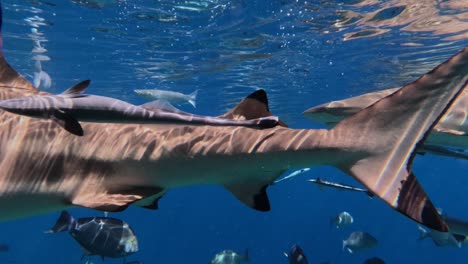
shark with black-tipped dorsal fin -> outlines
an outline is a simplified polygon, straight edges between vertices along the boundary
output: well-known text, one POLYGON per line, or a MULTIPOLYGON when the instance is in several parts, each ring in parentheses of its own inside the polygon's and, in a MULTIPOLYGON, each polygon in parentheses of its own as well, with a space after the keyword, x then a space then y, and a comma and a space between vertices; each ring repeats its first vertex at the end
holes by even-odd
POLYGON ((57 95, 41 94, 16 98, 0 101, 0 108, 13 113, 38 118, 47 118, 52 120, 71 133, 80 136, 84 134, 83 130, 78 121, 109 123, 131 123, 182 124, 201 125, 224 126, 243 126, 259 128, 270 128, 278 125, 278 118, 274 116, 262 117, 249 120, 231 120, 223 118, 203 116, 191 114, 178 110, 167 102, 158 100, 139 106, 128 103, 124 101, 109 97, 86 94, 82 92, 89 86, 90 80, 81 82, 62 93, 57 95))
MULTIPOLYGON (((432 154, 464 159, 468 159, 468 89, 465 88, 463 93, 459 97, 452 105, 447 112, 433 128, 423 146, 418 150, 422 154, 427 152, 432 154)), ((326 125, 331 128, 344 119, 371 105, 381 99, 397 91, 400 88, 392 88, 345 99, 330 102, 310 108, 303 113, 307 118, 326 125)))
MULTIPOLYGON (((415 177, 411 166, 416 152, 433 127, 462 92, 468 81, 468 48, 465 48, 430 72, 365 109, 340 122, 332 129, 294 129, 281 126, 263 130, 247 127, 206 126, 161 124, 81 123, 86 134, 82 137, 76 137, 49 120, 16 115, 3 110, 0 114, 0 220, 8 220, 78 206, 105 211, 120 211, 133 204, 142 207, 157 208, 157 201, 168 190, 184 186, 211 184, 223 186, 247 206, 262 211, 271 210, 266 188, 288 169, 325 165, 331 165, 349 174, 394 209, 421 224, 438 231, 447 232, 448 227, 415 177)), ((18 93, 34 96, 38 92, 6 63, 4 56, 0 52, 0 83, 3 99, 18 97, 18 93)), ((265 92, 260 90, 245 99, 226 115, 239 121, 270 116, 265 92)))

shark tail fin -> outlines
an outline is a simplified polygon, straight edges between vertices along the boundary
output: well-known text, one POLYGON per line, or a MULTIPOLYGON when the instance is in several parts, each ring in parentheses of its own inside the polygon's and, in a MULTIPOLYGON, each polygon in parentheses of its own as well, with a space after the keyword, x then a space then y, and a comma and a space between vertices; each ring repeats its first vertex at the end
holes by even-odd
POLYGON ((0 99, 5 99, 22 96, 18 94, 34 94, 39 91, 28 81, 10 66, 6 60, 4 56, 3 49, 3 38, 1 37, 2 19, 2 7, 0 2, 0 99))
POLYGON ((54 233, 66 231, 72 230, 71 229, 75 223, 75 220, 67 211, 63 210, 55 225, 48 231, 46 232, 50 233, 54 233))
POLYGON ((196 108, 196 100, 198 93, 199 90, 195 90, 195 91, 190 94, 189 93, 189 98, 188 102, 195 108, 196 108))
MULTIPOLYGON (((267 118, 273 116, 269 109, 267 94, 264 90, 260 89, 252 93, 244 99, 238 104, 233 108, 223 115, 219 116, 219 118, 237 120, 248 120, 262 118, 267 118)), ((288 127, 283 121, 279 120, 279 125, 281 126, 288 127)))
POLYGON ((411 166, 418 147, 423 144, 430 131, 461 93, 468 82, 468 48, 465 48, 454 56, 414 82, 407 85, 363 110, 337 124, 329 133, 334 147, 343 149, 346 153, 338 168, 351 175, 390 206, 401 213, 429 228, 443 232, 448 232, 448 227, 413 174, 411 166))

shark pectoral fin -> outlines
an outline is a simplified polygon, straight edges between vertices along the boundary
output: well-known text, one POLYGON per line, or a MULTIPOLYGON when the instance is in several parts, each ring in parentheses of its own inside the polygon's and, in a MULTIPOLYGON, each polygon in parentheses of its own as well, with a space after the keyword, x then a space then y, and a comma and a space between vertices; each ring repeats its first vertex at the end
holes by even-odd
POLYGON ((166 191, 161 189, 161 191, 156 194, 153 195, 138 201, 133 204, 136 206, 141 207, 146 209, 155 210, 159 208, 159 200, 162 198, 166 191))
POLYGON ((78 206, 95 209, 96 210, 110 212, 117 212, 125 210, 129 205, 137 201, 142 199, 143 197, 139 195, 121 194, 115 194, 101 193, 103 194, 81 195, 76 197, 72 200, 72 204, 78 206))
POLYGON ((61 95, 63 96, 67 96, 72 97, 80 96, 85 89, 89 86, 90 82, 90 80, 85 80, 75 85, 63 92, 62 93, 61 95))
MULTIPOLYGON (((257 90, 248 96, 244 99, 237 105, 229 111, 223 115, 219 116, 219 118, 235 120, 247 120, 258 119, 264 117, 268 117, 273 116, 269 109, 267 95, 264 90, 257 90)), ((283 121, 280 120, 273 125, 277 124, 281 126, 288 127, 283 121)))
POLYGON ((238 184, 231 184, 223 186, 232 193, 235 197, 246 205, 256 210, 261 211, 268 211, 271 209, 268 197, 266 191, 267 185, 260 185, 238 184))
POLYGON ((62 111, 58 110, 56 110, 50 118, 66 130, 71 133, 78 136, 83 136, 84 134, 83 130, 81 126, 77 120, 70 115, 69 115, 62 111))

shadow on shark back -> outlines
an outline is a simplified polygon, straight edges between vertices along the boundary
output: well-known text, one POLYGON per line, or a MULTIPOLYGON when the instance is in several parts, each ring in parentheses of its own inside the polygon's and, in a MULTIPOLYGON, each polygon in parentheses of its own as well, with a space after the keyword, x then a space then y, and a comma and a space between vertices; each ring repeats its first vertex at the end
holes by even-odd
MULTIPOLYGON (((160 124, 147 124, 81 123, 86 133, 83 137, 77 137, 64 130, 54 122, 12 114, 5 111, 0 112, 0 198, 1 220, 8 220, 79 206, 106 211, 121 211, 131 205, 154 209, 158 207, 158 200, 168 189, 199 184, 222 185, 247 206, 262 211, 270 210, 266 188, 288 169, 324 165, 332 165, 352 176, 394 209, 423 225, 438 231, 447 232, 448 228, 412 172, 411 165, 416 151, 434 125, 461 93, 468 80, 468 49, 467 47, 427 74, 363 110, 340 122, 332 130, 293 129, 280 126, 262 130, 246 127, 205 126, 160 124)), ((37 94, 37 90, 12 69, 0 55, 0 85, 3 98, 37 94)), ((265 92, 260 90, 247 98, 222 117, 235 120, 258 118, 270 115, 265 92)))

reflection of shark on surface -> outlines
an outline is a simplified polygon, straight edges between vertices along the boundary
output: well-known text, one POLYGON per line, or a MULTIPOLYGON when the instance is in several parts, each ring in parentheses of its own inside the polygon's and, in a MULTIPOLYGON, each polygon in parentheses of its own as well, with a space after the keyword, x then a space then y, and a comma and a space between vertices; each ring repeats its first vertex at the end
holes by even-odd
MULTIPOLYGON (((330 130, 319 129, 294 129, 281 126, 263 130, 246 127, 207 126, 158 124, 81 123, 86 135, 79 137, 73 136, 50 120, 26 117, 0 110, 0 211, 0 220, 14 219, 79 206, 105 211, 120 211, 132 204, 147 208, 157 208, 157 201, 167 190, 185 186, 208 184, 223 186, 247 206, 262 211, 271 210, 266 188, 289 169, 323 165, 333 166, 352 176, 395 210, 424 225, 446 233, 448 228, 413 173, 411 166, 418 143, 424 141, 426 133, 459 95, 468 81, 468 48, 465 48, 432 71, 390 96, 344 120, 330 130)), ((37 95, 38 91, 6 63, 0 52, 0 99, 8 99, 37 95)), ((265 96, 245 99, 224 117, 235 120, 259 118, 271 115, 265 96)))
MULTIPOLYGON (((457 158, 468 159, 468 89, 465 90, 454 103, 447 112, 433 128, 426 141, 419 151, 422 153, 429 152, 429 153, 457 158)), ((326 124, 328 127, 332 127, 345 118, 371 105, 381 99, 397 91, 399 88, 394 88, 366 94, 338 101, 334 101, 311 108, 305 111, 304 115, 308 118, 318 122, 326 124)))

